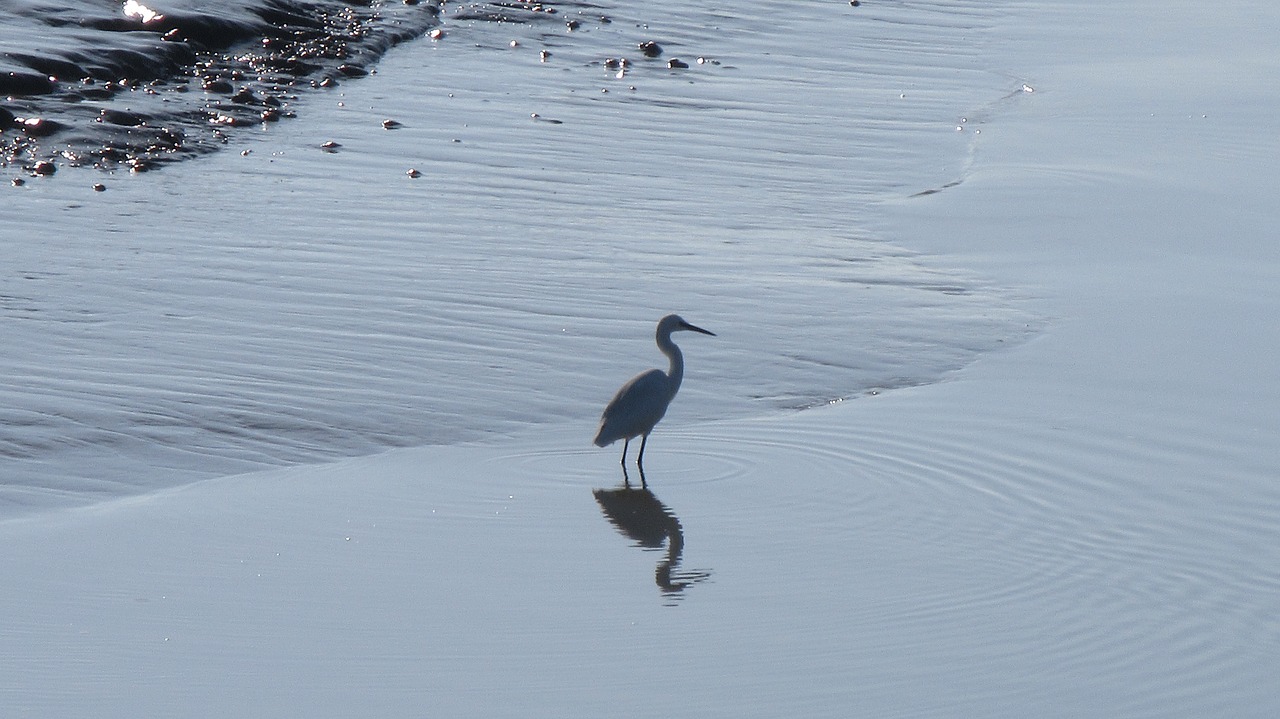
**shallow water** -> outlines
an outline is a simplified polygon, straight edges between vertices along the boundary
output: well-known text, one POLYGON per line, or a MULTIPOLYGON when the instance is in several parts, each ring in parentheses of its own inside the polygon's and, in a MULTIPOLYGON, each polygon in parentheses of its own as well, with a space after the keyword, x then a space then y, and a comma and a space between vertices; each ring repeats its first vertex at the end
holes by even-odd
POLYGON ((672 5, 670 25, 642 28, 624 14, 567 42, 561 28, 447 22, 445 38, 391 52, 375 77, 344 85, 299 122, 272 127, 213 157, 137 177, 70 173, 4 193, 0 211, 23 232, 5 246, 22 266, 4 277, 7 368, 8 498, 55 512, 10 505, 4 537, 0 705, 19 715, 235 715, 738 716, 1275 716, 1277 709, 1280 513, 1277 251, 1272 235, 1277 178, 1264 121, 1280 100, 1270 84, 1242 97, 1223 77, 1268 76, 1280 59, 1259 37, 1279 20, 1258 6, 1075 5, 942 8, 864 3, 858 14, 807 4, 762 33, 763 7, 696 31, 672 5), (621 490, 616 450, 588 446, 598 408, 623 378, 654 361, 652 320, 673 309, 721 335, 686 339, 687 383, 647 451, 649 494, 621 490), (669 31, 668 53, 720 59, 683 73, 643 64, 620 82, 594 62, 669 31), (233 476, 226 472, 285 463, 311 465, 233 476), (318 459, 429 444, 325 464, 318 459))
POLYGON ((442 37, 393 51, 374 75, 310 98, 306 121, 247 130, 221 155, 142 177, 85 172, 9 189, 3 206, 7 263, 0 309, 9 346, 0 387, 5 501, 12 506, 74 503, 261 467, 375 452, 389 447, 471 440, 593 414, 628 375, 663 361, 652 346, 652 323, 675 310, 721 335, 714 341, 688 343, 688 381, 667 422, 769 413, 933 382, 994 348, 1016 344, 1034 331, 1038 321, 1012 291, 956 266, 917 254, 865 229, 878 200, 962 179, 970 135, 955 130, 962 111, 1007 96, 1010 82, 976 67, 975 35, 997 15, 989 5, 960 7, 801 8, 777 18, 761 33, 761 12, 608 8, 612 22, 504 24, 475 18, 467 5, 445 14, 442 37), (665 55, 649 61, 634 48, 649 37, 663 40, 665 55), (605 57, 632 56, 623 79, 603 67, 605 57), (689 69, 667 69, 672 57, 686 57, 689 69))

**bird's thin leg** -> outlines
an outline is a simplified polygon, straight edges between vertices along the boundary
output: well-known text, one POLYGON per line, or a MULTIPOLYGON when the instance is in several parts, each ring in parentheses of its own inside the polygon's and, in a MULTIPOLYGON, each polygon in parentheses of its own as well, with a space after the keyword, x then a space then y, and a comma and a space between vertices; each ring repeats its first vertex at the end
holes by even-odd
POLYGON ((625 462, 628 448, 629 444, 629 438, 624 438, 624 448, 620 464, 624 467, 624 473, 625 471, 625 462))
POLYGON ((647 433, 645 433, 642 438, 642 442, 640 450, 637 459, 637 465, 643 473, 643 456, 645 447, 647 443, 647 433))

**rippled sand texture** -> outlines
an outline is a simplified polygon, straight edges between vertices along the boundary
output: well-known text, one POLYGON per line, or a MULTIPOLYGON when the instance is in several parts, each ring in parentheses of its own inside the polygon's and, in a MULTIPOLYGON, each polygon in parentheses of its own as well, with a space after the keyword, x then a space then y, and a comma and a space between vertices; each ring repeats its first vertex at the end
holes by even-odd
POLYGON ((371 453, 391 447, 478 439, 594 415, 624 378, 663 361, 651 344, 653 322, 675 310, 722 335, 689 356, 688 383, 665 423, 792 410, 938 380, 984 353, 1023 341, 1039 323, 1014 291, 937 258, 922 257, 870 228, 878 202, 963 178, 970 136, 954 130, 962 109, 1006 96, 1010 81, 976 68, 975 34, 999 15, 975 6, 855 13, 852 7, 815 8, 774 18, 767 34, 751 13, 728 16, 691 8, 610 9, 608 24, 581 7, 519 25, 474 18, 465 6, 445 18, 445 35, 392 52, 376 74, 312 98, 307 122, 266 126, 218 156, 141 177, 89 173, 9 189, 0 317, 11 352, 0 358, 0 462, 11 481, 0 493, 9 505, 79 502, 267 466, 371 453), (651 37, 663 40, 664 56, 646 60, 636 46, 651 37), (631 59, 622 79, 604 65, 610 57, 631 59), (691 66, 671 71, 665 62, 680 56, 691 66), (573 14, 583 25, 569 33, 563 17, 573 14))

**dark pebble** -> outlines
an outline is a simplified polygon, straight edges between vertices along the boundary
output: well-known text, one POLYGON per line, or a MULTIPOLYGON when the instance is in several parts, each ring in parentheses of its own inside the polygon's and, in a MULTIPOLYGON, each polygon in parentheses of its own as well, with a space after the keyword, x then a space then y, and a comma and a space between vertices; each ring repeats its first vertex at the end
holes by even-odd
POLYGON ((251 89, 246 86, 239 89, 230 99, 234 102, 242 104, 253 104, 257 102, 257 98, 251 89))
POLYGON ((381 123, 383 128, 389 130, 397 129, 402 127, 402 123, 398 121, 391 119, 386 119, 381 123))
POLYGON ((54 81, 46 75, 31 73, 8 72, 0 75, 0 95, 41 95, 53 93, 56 88, 54 81))
POLYGON ((688 64, 676 58, 671 58, 667 63, 668 69, 685 69, 689 67, 688 64))
POLYGON ((861 5, 860 0, 850 0, 849 4, 853 7, 857 7, 861 5))
POLYGON ((321 145, 321 149, 327 152, 335 152, 343 146, 339 143, 332 141, 327 141, 321 145))
POLYGON ((135 127, 143 125, 146 122, 144 117, 136 113, 120 110, 116 110, 104 108, 100 112, 99 121, 115 125, 135 127))
POLYGON ((30 137, 45 137, 63 129, 63 125, 55 121, 38 118, 27 118, 23 119, 19 119, 16 126, 25 134, 30 137))
POLYGON ((101 183, 97 183, 93 185, 93 190, 96 192, 104 192, 106 189, 105 185, 101 183))
POLYGON ((343 64, 338 67, 337 70, 346 77, 361 77, 369 75, 369 71, 364 68, 357 65, 347 64, 343 64))
POLYGON ((205 79, 203 86, 204 92, 219 94, 232 94, 235 90, 233 84, 227 80, 215 78, 205 79))
POLYGON ((580 22, 577 20, 570 20, 566 22, 566 26, 569 31, 577 30, 580 26, 580 22))
POLYGON ((15 187, 20 187, 24 185, 26 181, 22 178, 13 178, 10 183, 15 187))
POLYGON ((639 44, 638 46, 642 53, 647 57, 653 58, 662 55, 663 50, 659 44, 653 41, 646 41, 639 44))
POLYGON ((42 176, 49 176, 54 174, 57 170, 57 169, 53 162, 45 160, 35 162, 31 169, 34 174, 42 176))
POLYGON ((422 173, 419 170, 411 168, 405 173, 411 178, 416 178, 420 177, 422 173))

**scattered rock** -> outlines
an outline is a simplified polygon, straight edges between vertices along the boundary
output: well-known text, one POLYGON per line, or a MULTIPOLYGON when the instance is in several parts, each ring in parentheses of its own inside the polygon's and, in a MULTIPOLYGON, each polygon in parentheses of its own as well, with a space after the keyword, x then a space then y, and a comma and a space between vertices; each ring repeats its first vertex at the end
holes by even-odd
POLYGON ((660 56, 663 52, 662 47, 657 43, 653 41, 640 42, 638 46, 641 51, 646 57, 653 58, 660 56))
POLYGON ((234 87, 228 80, 218 78, 206 78, 203 82, 202 86, 205 92, 216 94, 225 94, 229 95, 236 91, 234 87))
POLYGON ((92 188, 96 192, 103 192, 106 190, 106 186, 101 183, 95 183, 92 188))
POLYGON ((670 69, 685 69, 689 67, 687 63, 682 61, 677 58, 671 58, 667 63, 667 67, 670 69))
POLYGON ((60 130, 64 127, 61 123, 54 121, 41 118, 15 118, 16 121, 15 126, 29 137, 46 137, 60 130))

